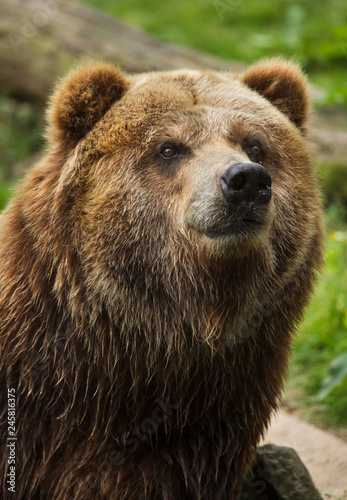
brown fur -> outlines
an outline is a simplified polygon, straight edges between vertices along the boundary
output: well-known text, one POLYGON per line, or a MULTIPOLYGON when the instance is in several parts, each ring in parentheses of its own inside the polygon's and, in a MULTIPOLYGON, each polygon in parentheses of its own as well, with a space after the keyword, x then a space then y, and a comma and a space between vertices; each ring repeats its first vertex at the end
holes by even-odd
MULTIPOLYGON (((322 231, 319 194, 302 132, 306 124, 308 103, 305 80, 296 65, 276 60, 261 63, 239 76, 223 73, 184 71, 129 76, 107 65, 87 65, 76 70, 58 87, 49 107, 49 148, 43 161, 31 171, 0 220, 0 381, 2 399, 1 448, 6 450, 7 424, 7 388, 16 388, 16 499, 97 500, 233 500, 279 399, 290 352, 291 337, 312 292, 312 283, 321 261, 322 231), (272 177, 272 201, 261 214, 263 222, 258 231, 213 238, 208 236, 209 228, 225 224, 236 215, 225 205, 217 181, 230 164, 250 161, 242 144, 248 136, 257 136, 265 146, 262 162, 272 177), (173 140, 184 146, 177 160, 161 159, 159 146, 173 140)), ((0 485, 3 498, 7 498, 6 458, 3 454, 0 485)))

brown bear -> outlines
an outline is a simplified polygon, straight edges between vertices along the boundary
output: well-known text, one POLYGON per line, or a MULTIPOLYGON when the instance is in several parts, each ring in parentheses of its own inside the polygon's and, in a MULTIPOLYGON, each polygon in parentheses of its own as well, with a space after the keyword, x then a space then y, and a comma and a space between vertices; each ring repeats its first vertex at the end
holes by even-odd
POLYGON ((319 192, 304 140, 309 108, 306 80, 296 64, 277 59, 258 63, 243 74, 187 70, 129 75, 105 63, 85 63, 59 84, 48 109, 48 146, 44 159, 28 175, 0 220, 0 279, 1 486, 2 498, 68 500, 235 500, 271 415, 278 405, 290 353, 291 337, 312 292, 312 285, 322 260, 322 220, 319 192))

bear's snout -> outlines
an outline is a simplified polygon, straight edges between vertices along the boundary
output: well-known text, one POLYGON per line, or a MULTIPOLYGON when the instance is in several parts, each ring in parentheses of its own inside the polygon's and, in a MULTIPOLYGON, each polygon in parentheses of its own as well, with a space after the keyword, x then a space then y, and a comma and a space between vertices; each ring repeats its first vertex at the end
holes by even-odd
POLYGON ((236 206, 242 206, 246 208, 251 208, 255 206, 263 205, 269 203, 272 195, 271 190, 272 181, 270 176, 266 169, 261 165, 257 163, 237 163, 230 166, 220 178, 220 187, 223 195, 228 204, 236 206))

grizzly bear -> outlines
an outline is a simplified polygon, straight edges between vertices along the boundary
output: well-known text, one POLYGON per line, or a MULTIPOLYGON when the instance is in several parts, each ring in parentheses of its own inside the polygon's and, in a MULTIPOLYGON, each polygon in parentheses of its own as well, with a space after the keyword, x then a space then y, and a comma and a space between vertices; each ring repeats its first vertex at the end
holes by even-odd
POLYGON ((48 106, 48 148, 42 161, 28 175, 0 219, 1 450, 1 498, 70 500, 234 500, 281 395, 293 334, 311 294, 314 280, 322 260, 322 220, 319 191, 306 147, 306 127, 310 110, 306 80, 297 64, 277 59, 257 63, 242 74, 188 70, 130 75, 106 63, 84 63, 59 84, 48 106))

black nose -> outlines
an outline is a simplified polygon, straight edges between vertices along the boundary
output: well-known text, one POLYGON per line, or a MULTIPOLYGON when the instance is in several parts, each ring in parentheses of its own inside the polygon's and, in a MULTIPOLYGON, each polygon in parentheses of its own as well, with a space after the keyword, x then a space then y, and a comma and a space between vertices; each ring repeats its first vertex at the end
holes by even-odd
POLYGON ((271 178, 265 168, 259 164, 255 163, 236 163, 229 167, 225 173, 220 179, 220 186, 225 199, 229 204, 249 207, 261 205, 268 203, 271 198, 271 178))

